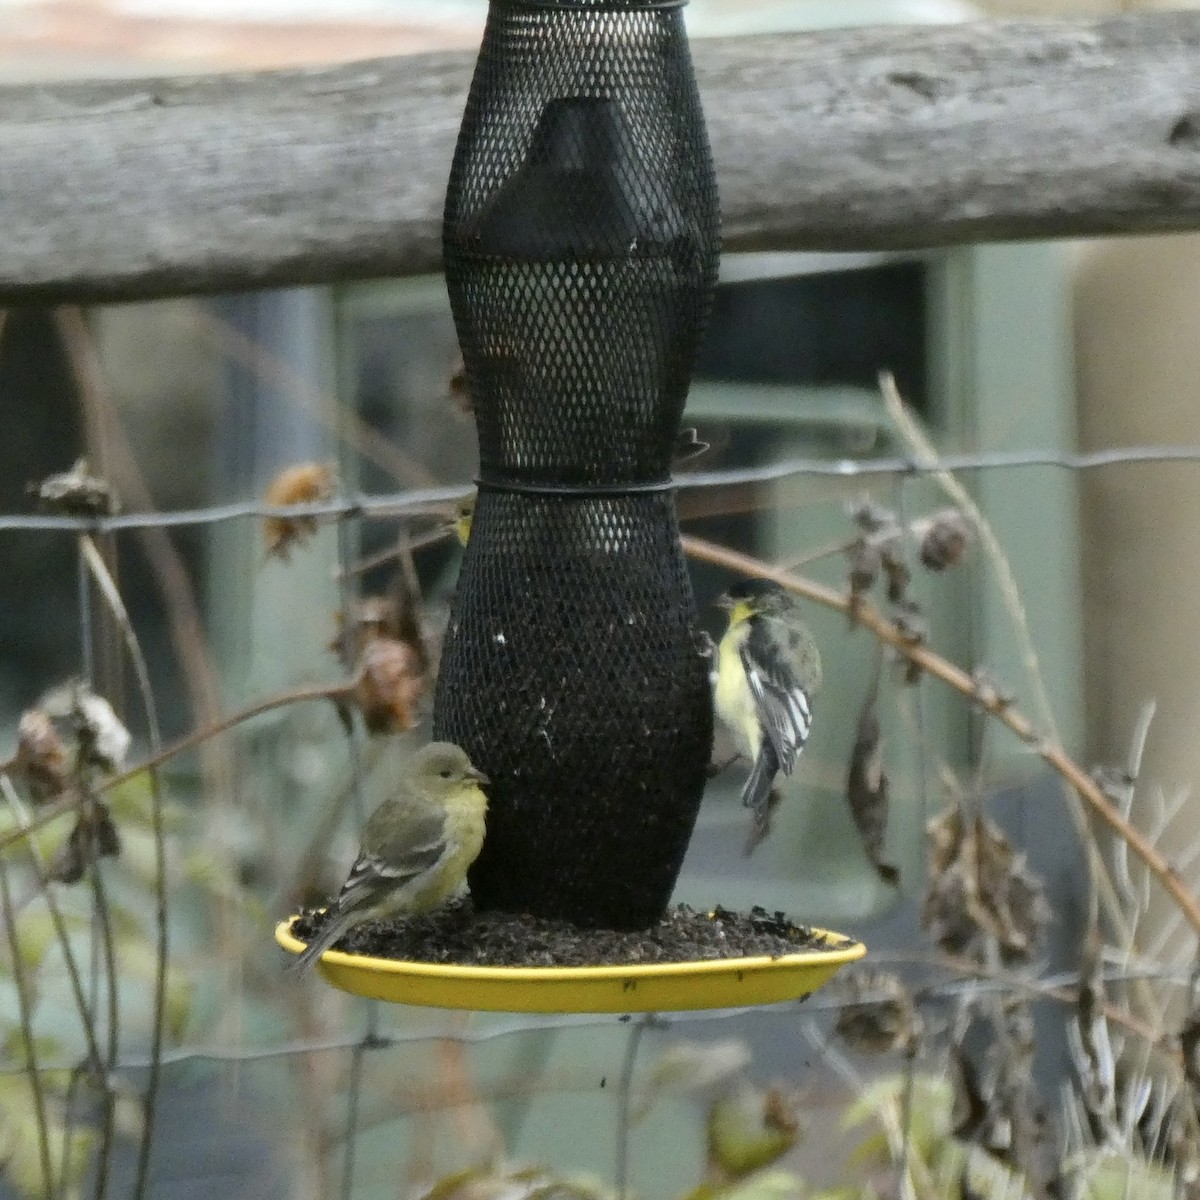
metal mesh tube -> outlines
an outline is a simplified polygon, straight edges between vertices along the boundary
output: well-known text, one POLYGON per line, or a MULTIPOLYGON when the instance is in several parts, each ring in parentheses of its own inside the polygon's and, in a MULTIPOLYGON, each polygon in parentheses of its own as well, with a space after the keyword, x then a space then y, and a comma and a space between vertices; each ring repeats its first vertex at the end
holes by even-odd
POLYGON ((711 702, 671 494, 665 488, 697 343, 708 313, 717 266, 718 216, 714 174, 678 4, 588 2, 540 4, 493 1, 451 174, 444 230, 447 281, 479 435, 481 492, 439 673, 434 733, 461 742, 494 780, 486 846, 470 877, 478 904, 614 927, 641 927, 659 918, 669 898, 698 809, 711 747, 711 702))

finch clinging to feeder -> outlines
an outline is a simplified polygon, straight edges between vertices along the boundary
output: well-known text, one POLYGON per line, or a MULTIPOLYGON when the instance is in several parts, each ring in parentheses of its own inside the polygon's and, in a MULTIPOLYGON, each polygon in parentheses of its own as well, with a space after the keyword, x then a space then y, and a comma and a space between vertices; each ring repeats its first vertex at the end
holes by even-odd
POLYGON ((729 625, 717 649, 716 707, 741 752, 753 766, 742 792, 743 803, 753 811, 754 831, 748 850, 769 831, 769 818, 773 805, 774 780, 779 770, 789 776, 806 743, 811 728, 814 698, 822 680, 820 653, 792 595, 776 585, 760 581, 745 581, 730 589, 717 603, 729 612, 729 625))

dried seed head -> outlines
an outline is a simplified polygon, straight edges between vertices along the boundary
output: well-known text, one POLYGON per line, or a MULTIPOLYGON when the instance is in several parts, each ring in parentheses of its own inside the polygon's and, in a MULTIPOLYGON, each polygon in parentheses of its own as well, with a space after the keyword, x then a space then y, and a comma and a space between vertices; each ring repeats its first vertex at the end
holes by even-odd
POLYGON ((846 979, 844 987, 850 999, 839 1012, 834 1031, 852 1048, 863 1053, 882 1054, 898 1050, 908 1052, 914 1049, 920 1030, 920 1021, 911 994, 899 978, 888 972, 863 970, 854 973, 846 979))
POLYGON ((881 744, 881 730, 876 711, 876 695, 879 681, 877 676, 875 683, 865 700, 859 714, 855 740, 847 773, 846 796, 852 816, 867 855, 881 879, 893 886, 899 883, 899 870, 886 859, 885 848, 889 802, 889 782, 884 766, 881 744))
POLYGON ((112 773, 122 770, 132 739, 130 733, 118 718, 107 700, 82 687, 76 691, 74 715, 77 725, 81 757, 86 762, 112 773))
POLYGON ((91 474, 86 458, 80 457, 68 472, 49 476, 38 483, 29 485, 27 490, 35 496, 41 510, 70 516, 93 517, 111 515, 118 511, 119 506, 108 482, 102 478, 91 474))
POLYGON ((362 647, 358 658, 354 700, 362 713, 367 729, 373 733, 388 733, 401 732, 414 728, 419 720, 419 707, 426 688, 426 680, 419 652, 407 643, 394 638, 378 635, 368 639, 362 647))
POLYGON ((87 685, 77 679, 54 688, 43 695, 39 706, 49 718, 69 723, 77 744, 78 763, 97 768, 114 774, 122 769, 132 741, 131 736, 107 700, 91 691, 87 685))
MULTIPOLYGON (((283 507, 295 505, 321 503, 332 499, 336 486, 336 473, 331 465, 312 462, 306 462, 286 468, 273 478, 264 495, 265 505, 283 507)), ((275 556, 287 563, 292 546, 302 546, 317 529, 317 518, 312 516, 284 517, 271 516, 264 519, 264 534, 268 556, 275 556)))
POLYGON ((362 596, 352 608, 352 619, 347 626, 344 613, 338 611, 335 615, 337 634, 328 645, 328 649, 343 658, 347 665, 357 659, 367 641, 381 635, 393 637, 398 636, 399 623, 397 605, 394 599, 384 596, 362 596))
POLYGON ((1051 915, 1040 880, 1029 870, 1025 857, 1015 851, 1000 829, 980 814, 969 824, 965 824, 956 804, 929 823, 928 832, 931 850, 930 881, 921 921, 942 948, 952 954, 977 949, 982 939, 994 939, 1005 962, 1026 961, 1032 957, 1051 915))
POLYGON ((882 566, 882 557, 878 546, 864 537, 858 539, 847 548, 847 555, 849 562, 849 586, 852 599, 858 599, 871 590, 882 566))
POLYGON ((120 837, 107 805, 95 799, 82 810, 67 840, 52 857, 47 871, 49 879, 68 885, 76 883, 82 879, 87 868, 101 857, 117 857, 121 851, 120 837))
POLYGON ((922 645, 929 641, 929 626, 923 612, 918 604, 911 600, 902 600, 896 607, 893 618, 897 631, 910 645, 922 645))
POLYGON ((19 720, 17 749, 14 761, 14 769, 25 781, 31 800, 35 803, 45 802, 57 796, 68 786, 69 768, 67 752, 62 740, 49 715, 42 709, 34 708, 25 712, 19 720))
POLYGON ((966 518, 957 509, 949 508, 935 513, 922 521, 914 522, 914 531, 919 537, 919 557, 925 568, 936 573, 956 566, 963 558, 970 546, 972 535, 971 527, 966 518))
POLYGON ((881 553, 882 564, 887 580, 887 599, 894 604, 905 603, 908 586, 911 580, 911 572, 903 555, 903 547, 898 538, 883 545, 881 553))
POLYGON ((848 505, 846 511, 850 520, 866 534, 877 534, 883 531, 899 528, 899 523, 894 512, 872 502, 868 498, 848 505))

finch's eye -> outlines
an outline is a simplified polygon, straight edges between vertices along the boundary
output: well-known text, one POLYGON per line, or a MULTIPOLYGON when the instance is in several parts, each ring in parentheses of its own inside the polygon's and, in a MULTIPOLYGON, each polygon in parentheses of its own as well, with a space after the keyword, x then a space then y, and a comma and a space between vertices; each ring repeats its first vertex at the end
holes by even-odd
POLYGON ((451 779, 453 774, 449 768, 443 768, 439 773, 440 777, 445 780, 451 779))

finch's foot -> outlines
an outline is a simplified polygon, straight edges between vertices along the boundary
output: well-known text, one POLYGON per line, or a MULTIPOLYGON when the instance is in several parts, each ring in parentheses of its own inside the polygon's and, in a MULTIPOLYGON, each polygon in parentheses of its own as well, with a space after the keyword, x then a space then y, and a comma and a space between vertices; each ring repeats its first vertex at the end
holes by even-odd
POLYGON ((706 778, 710 779, 714 778, 722 773, 738 760, 740 756, 736 753, 722 760, 713 759, 706 767, 706 778))

